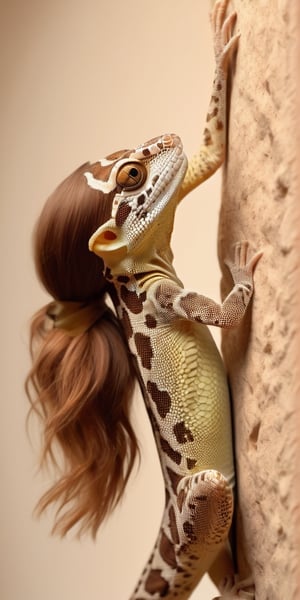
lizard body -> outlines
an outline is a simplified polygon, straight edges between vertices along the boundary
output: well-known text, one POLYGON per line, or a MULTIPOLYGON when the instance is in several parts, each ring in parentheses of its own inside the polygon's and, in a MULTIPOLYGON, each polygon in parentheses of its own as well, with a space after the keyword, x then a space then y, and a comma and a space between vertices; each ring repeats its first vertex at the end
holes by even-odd
MULTIPOLYGON (((119 151, 91 165, 85 174, 88 185, 112 196, 111 218, 94 232, 89 243, 90 249, 104 260, 105 276, 111 283, 115 308, 138 366, 138 376, 156 441, 165 483, 165 510, 155 546, 131 600, 155 600, 162 597, 184 600, 189 597, 202 575, 214 566, 225 549, 232 518, 234 475, 229 395, 223 363, 207 326, 231 327, 238 324, 243 316, 253 291, 253 272, 260 255, 249 256, 248 242, 236 244, 234 261, 228 263, 234 282, 233 290, 221 305, 197 293, 186 290, 174 271, 170 241, 176 207, 186 194, 214 172, 223 161, 225 146, 225 108, 227 67, 230 54, 237 44, 238 36, 231 36, 235 15, 225 18, 227 0, 216 2, 212 15, 216 60, 216 75, 202 146, 199 153, 188 163, 179 137, 174 134, 162 135, 132 150, 119 151)), ((217 567, 218 578, 225 574, 223 567, 217 567)))

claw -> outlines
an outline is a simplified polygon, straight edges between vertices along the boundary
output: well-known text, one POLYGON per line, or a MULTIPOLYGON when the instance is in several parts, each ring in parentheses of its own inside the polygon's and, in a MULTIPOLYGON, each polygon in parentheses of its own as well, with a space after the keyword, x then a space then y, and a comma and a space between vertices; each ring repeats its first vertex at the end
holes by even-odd
POLYGON ((232 30, 236 21, 237 17, 237 13, 236 12, 232 12, 225 20, 222 27, 222 33, 224 45, 229 43, 232 37, 232 30))
POLYGON ((261 251, 256 252, 254 255, 250 256, 250 246, 248 241, 241 241, 234 245, 234 259, 229 259, 225 260, 225 264, 229 269, 232 275, 233 279, 235 283, 241 282, 242 280, 252 282, 253 274, 257 264, 264 253, 261 251))
POLYGON ((238 581, 238 576, 234 576, 234 582, 229 580, 225 582, 225 586, 220 590, 222 595, 213 599, 214 600, 242 600, 240 599, 249 600, 255 600, 255 587, 252 575, 246 579, 238 581))
POLYGON ((231 13, 226 18, 226 13, 229 0, 217 0, 211 14, 211 23, 214 35, 215 54, 217 66, 226 74, 230 58, 232 54, 236 49, 239 41, 240 34, 233 35, 232 31, 236 20, 237 15, 235 11, 231 13))
POLYGON ((222 26, 229 1, 230 0, 216 0, 212 11, 211 16, 212 23, 217 30, 220 30, 222 26))

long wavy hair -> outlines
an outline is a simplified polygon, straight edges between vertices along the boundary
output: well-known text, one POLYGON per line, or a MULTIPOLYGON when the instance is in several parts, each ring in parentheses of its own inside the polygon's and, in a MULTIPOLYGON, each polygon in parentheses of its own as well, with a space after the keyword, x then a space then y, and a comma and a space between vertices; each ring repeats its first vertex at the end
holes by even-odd
MULTIPOLYGON (((31 410, 38 413, 43 422, 43 439, 41 465, 49 462, 55 465, 58 475, 57 480, 38 502, 37 513, 42 513, 51 503, 56 503, 57 509, 53 531, 64 536, 75 524, 79 524, 78 534, 88 531, 94 536, 103 520, 120 500, 138 453, 138 445, 130 420, 130 408, 135 380, 135 367, 118 321, 113 311, 109 310, 86 332, 71 338, 64 330, 52 327, 45 305, 32 318, 30 337, 33 364, 26 381, 26 391, 31 404, 31 410)), ((37 222, 34 234, 34 255, 37 274, 46 291, 57 301, 91 301, 104 298, 113 291, 103 274, 102 261, 88 250, 88 240, 94 230, 111 216, 112 195, 99 192, 88 187, 84 175, 86 163, 63 181, 49 198, 37 222)))

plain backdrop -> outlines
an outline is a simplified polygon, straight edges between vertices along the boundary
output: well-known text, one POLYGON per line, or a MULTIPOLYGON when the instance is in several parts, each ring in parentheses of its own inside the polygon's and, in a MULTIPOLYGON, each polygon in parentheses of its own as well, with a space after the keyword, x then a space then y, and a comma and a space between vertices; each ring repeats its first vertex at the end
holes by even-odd
MULTIPOLYGON (((100 0, 29 0, 25 2, 11 0, 2 4, 0 16, 1 116, 0 142, 1 152, 1 393, 0 446, 1 474, 0 517, 1 521, 0 594, 2 600, 127 600, 149 555, 158 530, 163 504, 162 481, 151 431, 138 394, 135 403, 135 421, 142 449, 142 465, 131 479, 124 501, 99 532, 96 543, 86 539, 79 542, 71 537, 63 541, 50 537, 51 514, 39 521, 32 519, 32 508, 47 485, 47 474, 38 474, 36 470, 39 438, 37 425, 32 428, 33 448, 29 442, 24 428, 28 405, 23 389, 24 378, 29 367, 28 342, 28 322, 33 312, 49 299, 36 281, 31 255, 31 233, 36 219, 47 196, 60 181, 77 166, 87 160, 93 160, 124 147, 130 147, 165 132, 175 132, 182 136, 187 154, 196 151, 200 142, 210 94, 214 65, 208 16, 210 4, 209 0, 153 0, 147 3, 135 0, 107 2, 100 0)), ((219 299, 219 270, 216 252, 218 210, 220 195, 220 174, 184 200, 177 214, 173 242, 176 269, 188 288, 219 299)), ((193 594, 192 599, 205 600, 213 597, 216 591, 207 578, 193 594)))

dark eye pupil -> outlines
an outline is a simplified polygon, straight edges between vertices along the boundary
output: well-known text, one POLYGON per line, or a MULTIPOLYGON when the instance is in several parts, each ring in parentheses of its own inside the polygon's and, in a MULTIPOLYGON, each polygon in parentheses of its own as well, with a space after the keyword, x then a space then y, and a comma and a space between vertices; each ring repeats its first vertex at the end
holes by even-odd
POLYGON ((131 177, 137 177, 138 175, 138 170, 135 168, 131 168, 129 173, 131 177))

